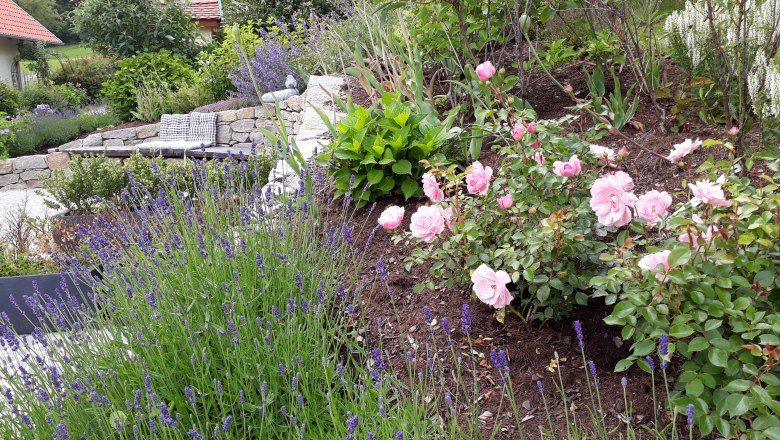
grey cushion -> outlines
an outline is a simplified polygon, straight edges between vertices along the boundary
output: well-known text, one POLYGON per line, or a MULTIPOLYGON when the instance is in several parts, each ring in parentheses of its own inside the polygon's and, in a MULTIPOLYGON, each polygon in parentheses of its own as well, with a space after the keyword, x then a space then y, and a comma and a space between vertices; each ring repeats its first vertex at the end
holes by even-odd
POLYGON ((159 135, 161 141, 186 141, 189 132, 190 120, 189 115, 172 114, 174 115, 163 115, 161 119, 159 135))
POLYGON ((217 124, 217 113, 200 113, 194 112, 189 115, 189 131, 187 137, 187 141, 209 143, 213 144, 216 142, 217 124))

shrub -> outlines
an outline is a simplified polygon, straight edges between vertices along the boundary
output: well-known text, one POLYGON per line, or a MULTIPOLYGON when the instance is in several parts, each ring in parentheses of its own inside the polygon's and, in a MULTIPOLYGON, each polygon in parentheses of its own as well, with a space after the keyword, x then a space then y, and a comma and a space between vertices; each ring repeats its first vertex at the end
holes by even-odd
POLYGON ((24 254, 12 255, 6 250, 0 251, 0 277, 9 277, 40 274, 54 271, 56 269, 47 264, 42 260, 33 256, 29 256, 24 254))
POLYGON ((122 57, 129 57, 139 53, 167 50, 173 53, 192 57, 197 52, 196 31, 191 22, 191 17, 178 2, 159 2, 154 0, 85 0, 80 2, 71 14, 74 29, 82 41, 101 54, 122 57))
POLYGON ((332 131, 335 138, 329 147, 329 151, 320 155, 317 160, 323 165, 329 165, 328 173, 335 179, 336 197, 345 196, 359 207, 376 200, 377 197, 390 194, 403 194, 406 199, 422 193, 418 181, 424 169, 420 161, 432 158, 446 142, 455 135, 451 130, 452 116, 442 123, 434 114, 421 111, 414 103, 403 100, 399 94, 385 93, 380 102, 367 109, 351 102, 340 103, 347 114, 332 131))
POLYGON ((269 17, 275 17, 281 21, 287 23, 295 21, 296 17, 307 16, 310 14, 316 14, 320 15, 329 13, 335 9, 337 3, 330 0, 301 0, 279 1, 253 2, 244 2, 232 0, 223 1, 226 20, 230 23, 244 23, 251 20, 265 20, 269 17))
MULTIPOLYGON (((590 280, 597 289, 597 296, 621 296, 606 322, 623 326, 622 338, 634 340, 631 356, 617 365, 618 370, 637 363, 645 369, 644 357, 654 349, 654 341, 668 335, 669 347, 662 361, 667 362, 675 355, 684 359, 673 404, 677 411, 692 403, 700 415, 696 420, 704 436, 716 429, 725 438, 751 433, 761 436, 780 429, 780 420, 777 416, 780 381, 777 372, 780 320, 780 263, 777 258, 780 253, 780 195, 777 191, 780 175, 780 156, 773 153, 762 153, 747 161, 747 169, 760 174, 761 186, 752 184, 748 178, 734 175, 732 162, 706 163, 699 169, 709 181, 691 184, 693 197, 678 204, 672 215, 662 221, 660 240, 630 238, 623 232, 614 250, 601 258, 616 265, 607 274, 590 280), (704 194, 700 188, 710 188, 704 194)), ((710 141, 704 145, 714 145, 720 142, 710 141)))
POLYGON ((19 110, 19 92, 0 80, 0 113, 5 113, 5 115, 16 115, 19 110))
POLYGON ((94 57, 66 59, 61 60, 61 68, 53 73, 51 80, 56 84, 62 85, 67 84, 72 84, 84 90, 90 99, 95 99, 99 97, 102 85, 117 70, 117 63, 113 60, 105 57, 93 56, 94 57))
POLYGON ((12 157, 24 155, 45 147, 54 147, 59 146, 71 140, 82 133, 89 132, 109 126, 118 124, 121 120, 111 113, 102 114, 98 113, 79 114, 72 110, 55 111, 45 110, 37 110, 15 120, 11 129, 14 136, 14 141, 8 144, 8 152, 12 157))
POLYGON ((185 59, 168 51, 164 50, 160 52, 140 54, 120 61, 118 71, 107 81, 103 85, 102 95, 109 103, 110 109, 123 118, 130 118, 133 112, 137 107, 137 96, 139 84, 152 84, 176 90, 183 86, 191 83, 194 79, 195 72, 185 59))
POLYGON ((189 113, 196 108, 212 102, 211 92, 206 90, 199 82, 193 85, 184 86, 173 92, 167 85, 143 83, 137 87, 136 104, 137 110, 133 112, 133 119, 151 122, 160 120, 163 114, 189 113))
POLYGON ((41 105, 45 105, 55 110, 75 109, 86 103, 88 99, 86 92, 78 87, 71 84, 57 85, 51 85, 40 82, 35 82, 20 92, 20 107, 25 110, 32 110, 41 105))
POLYGON ((258 32, 259 26, 256 22, 251 21, 239 27, 240 38, 233 32, 224 32, 224 38, 219 44, 215 44, 211 50, 206 50, 199 53, 197 61, 199 68, 199 78, 212 92, 216 100, 226 97, 229 91, 236 91, 229 76, 240 64, 237 45, 241 44, 241 49, 246 53, 253 53, 255 47, 259 46, 262 40, 258 32))

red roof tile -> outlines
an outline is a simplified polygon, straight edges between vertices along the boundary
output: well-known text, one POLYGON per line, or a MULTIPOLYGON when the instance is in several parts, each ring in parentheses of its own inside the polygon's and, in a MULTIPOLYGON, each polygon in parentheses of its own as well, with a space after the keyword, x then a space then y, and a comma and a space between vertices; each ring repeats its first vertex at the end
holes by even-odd
POLYGON ((193 16, 193 20, 221 20, 222 18, 220 4, 219 0, 190 0, 189 4, 186 8, 193 16))
POLYGON ((12 0, 0 0, 0 37, 6 37, 15 39, 38 41, 60 45, 64 43, 47 29, 26 12, 12 0))

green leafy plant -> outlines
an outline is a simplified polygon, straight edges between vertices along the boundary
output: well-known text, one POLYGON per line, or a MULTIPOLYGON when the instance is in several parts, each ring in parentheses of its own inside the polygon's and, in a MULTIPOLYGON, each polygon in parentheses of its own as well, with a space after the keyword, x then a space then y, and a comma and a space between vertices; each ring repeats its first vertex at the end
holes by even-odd
MULTIPOLYGON (((617 246, 601 258, 616 265, 604 276, 595 277, 589 283, 597 289, 595 296, 619 296, 619 301, 606 322, 623 327, 622 338, 634 340, 631 355, 615 368, 622 370, 635 363, 647 369, 644 357, 654 351, 654 341, 667 334, 671 342, 663 362, 669 362, 672 355, 684 359, 670 409, 679 412, 692 403, 699 415, 696 419, 703 436, 717 430, 723 438, 775 438, 780 432, 780 377, 778 373, 780 365, 780 276, 780 216, 780 155, 762 152, 746 161, 747 169, 759 174, 761 185, 753 184, 748 178, 733 175, 732 161, 706 162, 698 171, 714 181, 719 175, 727 176, 714 183, 729 196, 723 206, 704 203, 681 203, 663 226, 678 239, 662 240, 638 237, 630 239, 625 232, 618 237, 617 246), (636 262, 648 252, 664 257, 668 268, 660 265, 645 275, 636 262)), ((704 145, 717 145, 718 141, 708 141, 704 145)))
POLYGON ((54 85, 37 82, 25 88, 20 94, 19 102, 20 108, 27 110, 31 110, 40 105, 47 105, 52 109, 58 110, 75 109, 88 102, 88 97, 85 91, 72 84, 54 85))
POLYGON ((70 172, 66 173, 60 170, 55 170, 50 178, 42 181, 42 186, 51 194, 51 198, 45 201, 46 205, 54 209, 64 208, 75 214, 87 214, 96 213, 105 201, 113 201, 128 184, 128 178, 122 166, 120 161, 102 155, 88 157, 76 156, 71 160, 69 166, 70 172))
POLYGON ((320 164, 329 165, 328 173, 335 179, 336 197, 347 196, 360 207, 380 196, 397 193, 408 199, 421 193, 419 179, 424 169, 419 161, 429 159, 438 152, 455 133, 450 130, 453 116, 442 122, 432 113, 421 112, 412 102, 403 100, 399 94, 389 92, 382 95, 381 102, 366 108, 348 101, 339 103, 347 113, 333 130, 334 140, 327 151, 318 157, 320 164))
POLYGON ((186 85, 191 84, 195 77, 195 72, 186 59, 163 49, 161 52, 140 54, 120 61, 118 71, 107 81, 103 84, 102 95, 109 103, 110 108, 123 118, 129 118, 136 109, 138 88, 142 84, 152 84, 168 88, 174 91, 186 85))
POLYGON ((629 123, 636 112, 639 103, 638 96, 635 95, 633 101, 631 99, 631 94, 634 88, 633 85, 629 88, 624 99, 622 92, 621 83, 613 68, 611 72, 614 85, 614 89, 607 99, 606 94, 606 90, 604 72, 601 66, 597 66, 590 74, 585 71, 586 82, 590 93, 591 103, 595 112, 607 118, 613 127, 619 130, 629 123))
POLYGON ((117 69, 117 62, 110 58, 98 56, 92 56, 90 57, 67 58, 59 60, 61 67, 52 73, 51 80, 54 84, 62 85, 67 84, 72 84, 86 92, 87 96, 91 99, 99 98, 102 85, 117 69))
POLYGON ((5 113, 5 115, 16 115, 19 110, 19 92, 0 80, 0 113, 5 113))

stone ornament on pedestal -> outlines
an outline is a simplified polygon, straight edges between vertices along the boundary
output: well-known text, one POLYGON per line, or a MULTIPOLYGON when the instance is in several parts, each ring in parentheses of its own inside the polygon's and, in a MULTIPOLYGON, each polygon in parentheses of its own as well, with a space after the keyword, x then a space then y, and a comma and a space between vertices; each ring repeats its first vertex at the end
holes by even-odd
POLYGON ((297 82, 292 75, 288 75, 286 79, 285 85, 286 89, 284 90, 266 93, 260 98, 263 103, 271 103, 280 102, 290 98, 294 96, 298 96, 300 93, 297 88, 297 82))

